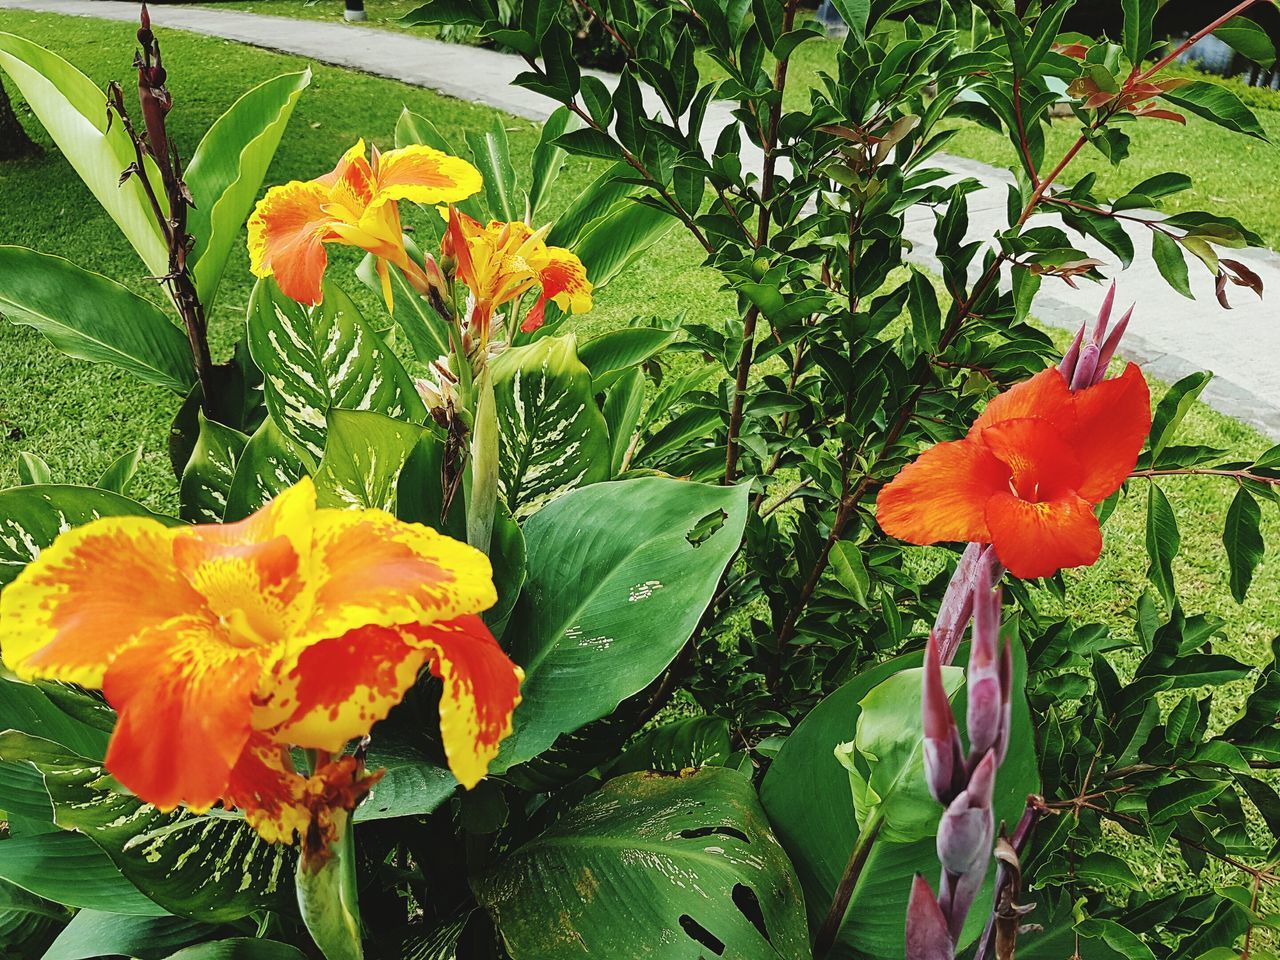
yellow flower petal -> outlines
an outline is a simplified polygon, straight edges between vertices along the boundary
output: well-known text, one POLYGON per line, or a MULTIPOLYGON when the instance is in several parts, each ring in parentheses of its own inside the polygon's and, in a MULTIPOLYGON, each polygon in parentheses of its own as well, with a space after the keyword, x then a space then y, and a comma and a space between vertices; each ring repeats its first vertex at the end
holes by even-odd
POLYGON ((478 192, 482 186, 482 179, 478 170, 465 160, 422 145, 412 145, 380 155, 376 171, 378 196, 396 199, 405 199, 424 204, 457 203, 478 192))

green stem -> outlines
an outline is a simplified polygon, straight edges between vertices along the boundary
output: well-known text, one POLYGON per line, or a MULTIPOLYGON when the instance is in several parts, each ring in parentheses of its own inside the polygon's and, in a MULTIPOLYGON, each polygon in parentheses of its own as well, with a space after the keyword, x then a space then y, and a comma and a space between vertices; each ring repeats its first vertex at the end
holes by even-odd
POLYGON ((303 837, 303 850, 296 873, 296 889, 302 919, 325 960, 363 960, 360 917, 357 896, 357 884, 353 828, 347 811, 336 809, 333 813, 335 837, 332 842, 316 850, 308 849, 309 838, 303 837))
POLYGON ((823 960, 833 946, 862 872, 883 823, 882 815, 878 811, 865 825, 856 842, 833 898, 832 903, 815 940, 814 955, 815 960, 823 960))

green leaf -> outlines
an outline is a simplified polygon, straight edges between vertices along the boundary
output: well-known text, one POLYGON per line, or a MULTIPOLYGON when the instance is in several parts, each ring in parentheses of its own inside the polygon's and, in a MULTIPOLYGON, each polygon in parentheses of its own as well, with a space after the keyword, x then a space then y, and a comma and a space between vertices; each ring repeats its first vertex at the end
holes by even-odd
POLYGON ((99 478, 95 486, 126 496, 132 485, 144 451, 144 445, 140 443, 131 451, 122 455, 112 462, 99 478))
POLYGON ((305 960, 305 955, 296 947, 276 941, 246 938, 234 938, 199 944, 188 947, 170 955, 166 960, 305 960))
POLYGON ((1229 785, 1227 781, 1212 781, 1191 777, 1182 777, 1172 782, 1153 788, 1147 799, 1147 812, 1152 824, 1175 819, 1211 801, 1224 791, 1229 785))
POLYGON ((602 413, 608 426, 610 438, 610 477, 616 476, 621 471, 644 411, 645 391, 645 377, 641 370, 634 367, 624 373, 608 391, 602 413))
POLYGON ((0 490, 0 586, 7 584, 44 548, 49 546, 64 529, 81 525, 103 516, 145 516, 172 525, 179 521, 152 514, 139 503, 106 490, 68 485, 29 485, 0 490))
POLYGON ((140 960, 161 960, 174 950, 208 937, 216 929, 206 924, 179 917, 135 917, 85 908, 76 914, 43 956, 41 960, 92 960, 104 956, 121 956, 136 957, 140 960))
POLYGON ((1161 452, 1175 437, 1179 426, 1205 387, 1212 378, 1212 373, 1206 371, 1191 374, 1171 386, 1159 403, 1154 413, 1148 443, 1152 465, 1156 463, 1161 452))
POLYGON ((706 768, 696 773, 673 777, 636 773, 613 779, 545 833, 514 852, 476 884, 478 897, 494 916, 512 960, 533 960, 566 955, 565 943, 582 956, 637 957, 652 954, 659 943, 664 957, 705 957, 709 955, 797 960, 811 956, 799 888, 792 869, 772 834, 748 780, 724 768, 706 768))
POLYGON ((196 240, 192 270, 200 299, 208 312, 214 303, 227 260, 254 205, 257 195, 300 95, 312 80, 311 70, 278 76, 249 90, 212 124, 193 153, 183 177, 195 202, 188 214, 188 230, 196 240))
POLYGON ((1151 483, 1149 489, 1146 531, 1146 545, 1149 558, 1148 578, 1156 588, 1167 608, 1172 608, 1177 600, 1172 568, 1172 563, 1180 548, 1180 535, 1175 515, 1167 498, 1155 483, 1151 483))
MULTIPOLYGON (((48 691, 69 689, 49 683, 39 685, 8 679, 0 679, 0 715, 6 728, 59 744, 76 753, 96 760, 104 756, 108 740, 107 732, 72 717, 66 712, 48 695, 48 691)), ((89 697, 86 693, 76 692, 76 697, 89 697)))
POLYGON ((676 222, 671 216, 662 211, 643 204, 628 202, 617 206, 590 227, 572 248, 585 266, 588 278, 598 291, 624 270, 654 244, 666 236, 676 222))
POLYGON ((576 339, 572 336, 544 337, 530 345, 506 350, 492 364, 500 436, 499 479, 501 494, 517 519, 527 517, 569 490, 609 478, 609 442, 607 426, 594 400, 591 375, 576 355, 576 339))
MULTIPOLYGON (((241 818, 219 810, 200 815, 182 807, 166 814, 130 795, 112 790, 113 780, 99 764, 52 742, 15 731, 0 732, 0 759, 11 762, 28 761, 42 773, 58 826, 84 835, 54 834, 32 839, 59 837, 81 849, 103 850, 115 868, 157 905, 150 914, 146 909, 121 910, 119 902, 85 903, 80 905, 119 912, 155 915, 165 912, 210 922, 236 919, 260 909, 277 908, 291 896, 292 847, 266 844, 241 818)), ((0 859, 0 874, 12 860, 7 851, 0 859)))
MULTIPOLYGON (((42 898, 70 906, 107 911, 130 916, 163 916, 168 912, 137 890, 121 873, 106 854, 88 837, 69 832, 53 832, 29 837, 4 839, 0 864, 0 878, 42 898)), ((0 734, 0 739, 9 739, 11 734, 0 734)))
POLYGON ((615 330, 582 343, 577 352, 579 359, 591 372, 593 393, 606 390, 628 370, 656 356, 675 340, 678 331, 652 327, 636 326, 615 330))
POLYGON ((1124 52, 1131 65, 1136 66, 1142 63, 1151 45, 1153 32, 1153 22, 1161 0, 1120 0, 1124 16, 1123 37, 1124 52))
POLYGON ((511 160, 504 122, 501 117, 495 117, 490 129, 482 134, 467 133, 466 139, 473 156, 473 161, 482 175, 484 192, 490 218, 506 222, 522 220, 526 213, 526 199, 518 188, 514 166, 511 160))
MULTIPOLYGON (((119 177, 136 159, 134 147, 121 122, 109 122, 106 96, 96 84, 64 59, 28 40, 8 33, 0 33, 0 70, 5 70, 61 152, 130 242, 151 274, 159 277, 169 272, 168 248, 139 178, 131 175, 122 185, 119 177)), ((154 161, 146 157, 145 169, 158 197, 165 196, 154 161)), ((10 268, 0 265, 0 277, 10 273, 10 268)))
POLYGON ((238 431, 206 418, 201 410, 199 414, 199 433, 195 447, 182 475, 179 489, 181 518, 189 522, 206 523, 219 523, 224 519, 231 489, 240 458, 249 438, 238 431))
POLYGON ((625 180, 634 172, 624 161, 608 168, 584 189, 557 218, 547 237, 547 244, 574 249, 586 229, 608 213, 614 206, 633 192, 636 187, 625 180))
POLYGON ((486 22, 486 15, 473 0, 428 0, 430 1, 414 8, 397 19, 407 25, 451 24, 480 26, 486 22))
POLYGON ((554 143, 556 138, 581 124, 568 108, 563 106, 556 109, 541 127, 538 145, 534 149, 531 161, 531 175, 528 197, 527 221, 531 224, 535 223, 544 200, 555 183, 564 164, 567 156, 564 150, 554 143))
POLYGON ((871 8, 871 0, 834 0, 835 7, 855 38, 860 42, 865 39, 871 8))
POLYGON ((231 522, 245 518, 315 469, 315 465, 309 455, 285 436, 276 425, 274 419, 268 416, 241 451, 227 498, 224 521, 231 522))
POLYGON ((185 396, 194 384, 193 363, 185 335, 157 306, 110 279, 87 271, 67 260, 18 246, 0 246, 0 312, 12 322, 34 327, 65 355, 95 363, 108 363, 152 385, 166 388, 185 396))
POLYGON ((1247 489, 1241 487, 1237 492, 1227 513, 1222 539, 1227 552, 1230 572, 1230 587, 1232 595, 1237 603, 1243 603, 1257 566, 1261 563, 1265 552, 1265 544, 1260 530, 1261 512, 1259 505, 1247 489))
POLYGON ((423 428, 374 413, 334 410, 328 418, 327 444, 315 475, 319 505, 324 507, 349 508, 373 508, 395 513, 397 481, 401 469, 417 443, 423 428))
POLYGON ((38 455, 23 451, 19 453, 18 464, 19 481, 21 485, 49 484, 53 483, 52 471, 48 464, 38 455))
POLYGON ((1265 68, 1274 67, 1276 60, 1276 51, 1268 33, 1259 24, 1245 16, 1235 16, 1215 30, 1213 35, 1230 46, 1239 54, 1265 68))
POLYGON ((743 534, 748 488, 712 486, 663 478, 648 477, 593 485, 568 493, 532 516, 524 526, 528 561, 528 583, 506 638, 514 658, 527 673, 512 733, 494 766, 495 773, 539 755, 560 736, 612 712, 620 702, 644 689, 672 660, 694 630, 743 534), (696 546, 687 536, 705 520, 724 521, 696 546))
MULTIPOLYGON (((412 349, 414 357, 422 363, 430 363, 450 354, 447 323, 409 283, 402 271, 393 270, 389 273, 394 309, 393 314, 394 320, 412 349)), ((382 296, 381 279, 377 276, 374 256, 368 255, 356 270, 358 278, 381 300, 382 296)), ((417 251, 411 240, 405 240, 412 257, 417 251)))
POLYGON ((1141 938, 1120 923, 1113 920, 1090 918, 1079 923, 1075 928, 1082 937, 1102 940, 1107 946, 1116 951, 1127 960, 1156 960, 1156 956, 1141 938))
POLYGON ((560 135, 553 142, 556 146, 573 155, 599 158, 607 160, 617 160, 623 157, 623 150, 611 137, 592 128, 583 128, 560 135))
POLYGON ((406 372, 379 336, 366 323, 354 303, 338 286, 326 282, 322 305, 309 309, 285 297, 273 281, 261 279, 253 290, 248 316, 248 345, 255 364, 263 371, 267 407, 280 430, 315 458, 325 451, 325 419, 333 410, 367 410, 393 418, 422 421, 426 410, 406 372))
MULTIPOLYGON (((803 883, 811 928, 821 924, 859 834, 848 772, 836 758, 836 747, 857 739, 862 703, 875 688, 901 670, 918 667, 923 655, 917 652, 870 667, 826 698, 797 725, 774 760, 761 786, 761 800, 803 883), (833 798, 847 796, 849 801, 814 803, 813 797, 833 798)), ((938 870, 934 837, 928 835, 913 841, 898 843, 881 837, 874 843, 832 955, 881 957, 901 956, 904 948, 903 918, 913 873, 932 875, 938 870)), ((1027 795, 1039 791, 1031 716, 1022 692, 1026 674, 1025 656, 1020 643, 1013 643, 1014 665, 1013 726, 1009 752, 998 774, 995 795, 995 820, 1014 824, 1021 815, 1027 795)), ((991 876, 971 911, 962 940, 965 944, 977 936, 989 912, 991 876)), ((953 704, 962 729, 965 716, 963 687, 953 704)), ((911 720, 910 731, 919 731, 918 712, 911 720)), ((967 648, 962 648, 958 663, 967 655, 967 648)))
POLYGON ((1188 299, 1195 299, 1189 284, 1189 273, 1183 252, 1177 241, 1159 230, 1152 230, 1152 252, 1153 258, 1161 274, 1171 287, 1188 299))
POLYGON ((854 543, 847 541, 838 541, 833 546, 830 555, 829 570, 847 597, 863 607, 867 607, 867 593, 870 587, 870 578, 865 565, 860 548, 854 543))
POLYGON ((450 770, 436 759, 428 756, 405 740, 384 732, 385 724, 375 729, 367 759, 367 766, 370 771, 382 769, 387 771, 353 813, 353 822, 358 822, 431 814, 454 794, 458 784, 450 770))
POLYGON ((1231 131, 1242 133, 1269 142, 1269 138, 1253 113, 1234 92, 1221 84, 1207 81, 1193 81, 1185 85, 1162 94, 1163 98, 1231 131))
POLYGON ((642 771, 654 771, 676 774, 686 769, 722 764, 732 753, 728 722, 720 717, 702 716, 683 719, 649 730, 633 742, 609 769, 611 775, 642 771))

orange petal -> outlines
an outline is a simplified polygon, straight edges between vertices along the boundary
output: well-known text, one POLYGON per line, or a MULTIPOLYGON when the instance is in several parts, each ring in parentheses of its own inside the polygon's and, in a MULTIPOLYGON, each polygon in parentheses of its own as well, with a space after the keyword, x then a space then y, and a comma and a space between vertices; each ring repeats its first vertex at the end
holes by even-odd
POLYGON ((349 740, 364 735, 396 705, 413 684, 429 652, 412 644, 394 628, 369 626, 355 629, 339 637, 316 643, 302 651, 293 669, 282 685, 287 701, 294 707, 291 717, 271 733, 275 741, 338 753, 349 740))
POLYGON ((99 688, 110 662, 145 632, 184 614, 198 615, 204 608, 204 600, 174 569, 172 559, 175 531, 143 517, 115 517, 101 519, 63 533, 20 573, 0 596, 0 644, 6 664, 23 679, 48 678, 99 688))
POLYGON ((979 431, 1005 420, 1035 417, 1056 425, 1064 435, 1069 435, 1072 424, 1072 395, 1066 381, 1056 367, 1049 367, 1030 379, 1016 385, 992 399, 970 429, 969 437, 975 437, 979 431))
POLYGON ((380 156, 376 172, 378 195, 395 199, 405 199, 424 204, 434 204, 458 202, 478 192, 482 186, 482 179, 478 170, 466 161, 424 145, 411 145, 404 148, 390 151, 380 156))
POLYGON ((525 332, 532 332, 542 325, 547 301, 553 301, 565 312, 576 314, 587 312, 592 308, 592 285, 588 279, 585 267, 576 255, 561 247, 546 247, 546 253, 550 258, 547 265, 539 272, 540 296, 536 304, 529 312, 521 328, 525 332))
POLYGON ((248 222, 248 237, 251 271, 258 277, 274 277, 285 296, 302 303, 318 304, 322 296, 322 282, 327 262, 324 242, 335 219, 322 209, 329 201, 329 189, 318 182, 293 181, 282 186, 273 187, 258 204, 248 222))
POLYGON ((880 491, 877 502, 877 519, 882 529, 892 537, 918 544, 929 544, 944 541, 989 541, 984 507, 992 493, 1007 487, 1011 472, 980 442, 964 440, 939 444, 927 450, 880 491))
POLYGON ((1099 524, 1089 502, 1073 494, 1067 494, 1059 499, 1034 503, 1016 497, 1006 490, 993 495, 987 504, 986 515, 993 545, 1000 562, 1015 576, 1026 579, 1050 576, 1064 568, 1092 565, 1100 556, 1102 541, 1099 524))
POLYGON ((257 651, 233 644, 209 622, 188 616, 148 630, 113 661, 103 681, 103 693, 120 714, 104 762, 109 771, 140 798, 166 811, 182 803, 205 810, 223 795, 231 771, 249 738, 253 708, 252 697, 262 671, 257 651))
POLYGON ((443 681, 444 687, 439 706, 441 731, 446 756, 455 777, 469 790, 484 777, 504 738, 510 734, 512 713, 520 701, 519 686, 524 676, 523 671, 509 659, 478 616, 462 616, 451 622, 409 628, 405 631, 431 652, 431 672, 443 681))
POLYGON ((1143 374, 1136 364, 1130 363, 1120 377, 1106 380, 1075 394, 1075 433, 1071 444, 1084 469, 1085 478, 1078 489, 1079 495, 1094 503, 1101 502, 1118 488, 1133 469, 1150 430, 1152 420, 1149 390, 1143 374))
POLYGON ((254 734, 246 745, 238 762, 231 771, 224 795, 224 802, 241 810, 249 824, 269 843, 292 842, 295 834, 304 835, 310 822, 311 814, 305 803, 306 779, 297 773, 286 747, 277 744, 260 734, 254 734))
POLYGON ((327 187, 333 187, 344 175, 349 167, 358 160, 363 162, 366 167, 370 166, 366 158, 367 149, 364 139, 360 137, 355 144, 344 153, 333 170, 329 173, 316 178, 313 182, 327 187))
POLYGON ((1013 486, 1027 499, 1048 500, 1076 490, 1083 476, 1081 465, 1056 428, 1040 418, 1001 420, 981 431, 981 440, 993 454, 1011 469, 1013 486))
POLYGON ((421 525, 401 522, 378 510, 321 510, 316 514, 312 550, 312 567, 315 591, 310 619, 298 634, 292 653, 296 656, 308 645, 342 636, 355 629, 370 626, 394 627, 451 620, 466 614, 479 613, 496 603, 491 567, 484 553, 421 525))
POLYGON ((458 278, 469 285, 474 275, 474 265, 471 257, 469 236, 478 232, 482 229, 477 221, 453 207, 448 207, 448 223, 441 245, 442 256, 456 260, 455 272, 458 278))

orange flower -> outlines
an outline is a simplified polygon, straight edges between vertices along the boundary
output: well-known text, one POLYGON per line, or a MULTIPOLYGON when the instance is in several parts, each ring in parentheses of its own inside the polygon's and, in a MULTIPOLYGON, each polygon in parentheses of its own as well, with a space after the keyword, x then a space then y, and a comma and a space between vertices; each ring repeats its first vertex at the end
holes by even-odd
POLYGON ((1102 546, 1100 527, 1092 507, 1114 493, 1132 470, 1151 426, 1149 391, 1139 367, 1130 363, 1121 376, 1072 393, 1059 370, 1050 368, 992 400, 963 440, 938 444, 922 454, 878 494, 877 519, 887 534, 919 545, 958 540, 992 544, 1001 563, 1018 578, 1048 577, 1061 568, 1090 565, 1098 559, 1102 546))
POLYGON ((525 223, 492 221, 486 226, 451 207, 447 214, 449 222, 442 244, 442 254, 457 261, 456 275, 471 291, 476 303, 469 322, 482 343, 487 343, 490 324, 495 310, 537 286, 541 287, 539 297, 520 327, 524 332, 531 332, 543 325, 546 305, 550 300, 569 313, 583 313, 592 307, 592 286, 580 259, 567 249, 547 246, 543 239, 549 227, 535 231, 525 223))
POLYGON ((382 154, 374 146, 371 161, 366 158, 363 139, 349 150, 331 173, 311 181, 295 181, 270 189, 248 220, 251 271, 258 277, 273 277, 287 297, 306 304, 320 303, 327 256, 324 244, 335 243, 359 247, 375 255, 388 309, 392 304, 388 264, 400 268, 419 291, 425 293, 431 283, 423 267, 412 261, 405 248, 397 201, 402 199, 429 205, 463 200, 481 189, 481 175, 470 163, 426 146, 414 145, 382 154))
POLYGON ((49 678, 101 689, 120 715, 106 756, 106 768, 139 797, 168 811, 181 803, 201 811, 219 800, 243 809, 249 822, 270 841, 325 828, 333 809, 352 809, 374 780, 340 752, 350 740, 362 736, 400 700, 425 664, 444 681, 439 717, 446 755, 457 779, 470 789, 484 776, 501 740, 509 733, 522 673, 503 653, 477 614, 496 601, 489 562, 482 553, 419 525, 403 523, 380 511, 316 509, 314 485, 306 478, 252 516, 236 524, 168 528, 147 517, 106 517, 60 535, 0 596, 0 634, 5 662, 23 679, 49 678), (290 745, 316 750, 322 760, 306 779, 292 765, 290 745))

